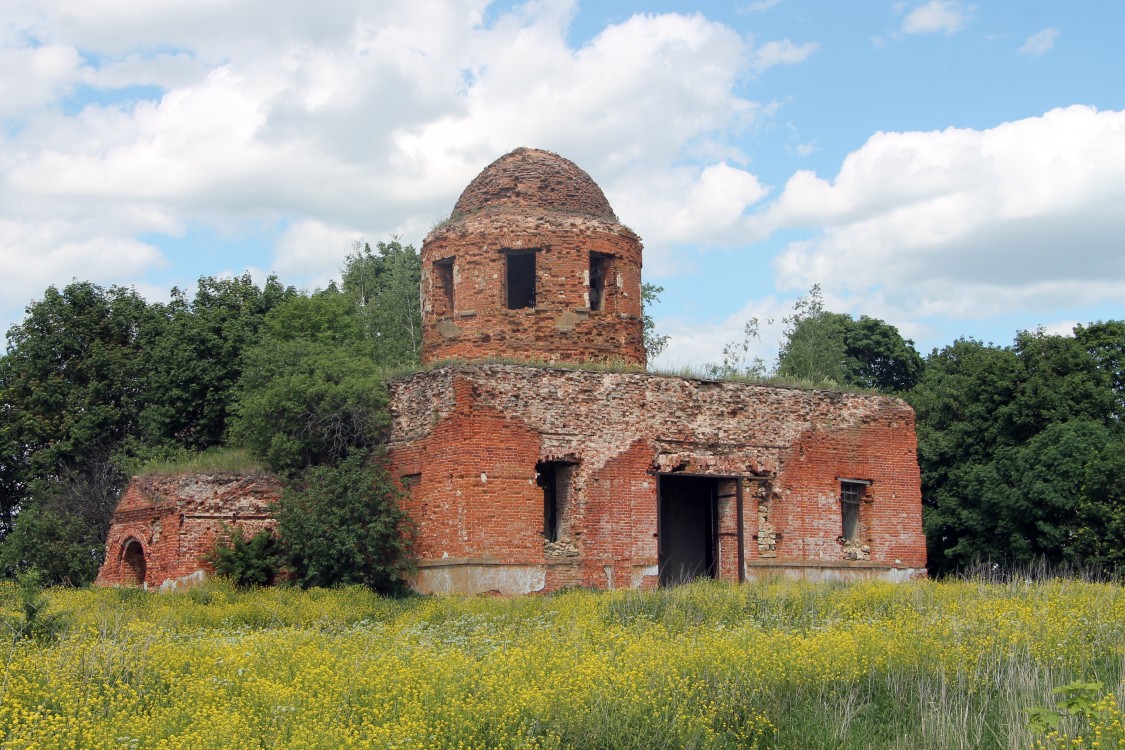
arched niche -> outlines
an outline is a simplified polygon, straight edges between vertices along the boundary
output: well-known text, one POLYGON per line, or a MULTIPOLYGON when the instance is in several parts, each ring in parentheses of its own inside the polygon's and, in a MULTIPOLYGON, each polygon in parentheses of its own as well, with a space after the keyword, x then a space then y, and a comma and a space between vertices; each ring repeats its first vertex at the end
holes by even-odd
POLYGON ((121 559, 122 583, 141 586, 145 583, 146 569, 146 563, 144 550, 140 541, 131 537, 124 545, 121 559))

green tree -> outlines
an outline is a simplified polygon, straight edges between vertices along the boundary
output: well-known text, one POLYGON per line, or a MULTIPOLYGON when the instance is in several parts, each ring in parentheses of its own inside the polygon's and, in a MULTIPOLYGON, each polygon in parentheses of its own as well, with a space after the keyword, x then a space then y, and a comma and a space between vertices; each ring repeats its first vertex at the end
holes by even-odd
POLYGON ((1075 326, 1074 331, 1076 340, 1096 362, 1096 366, 1108 376, 1113 390, 1116 395, 1115 416, 1119 419, 1125 417, 1125 321, 1110 321, 1075 326))
POLYGON ((395 593, 402 587, 401 575, 410 569, 408 518, 399 503, 399 491, 380 464, 363 451, 354 451, 333 465, 310 467, 286 488, 276 510, 286 566, 297 583, 303 587, 361 584, 380 592, 395 593))
POLYGON ((1113 413, 1115 395, 1109 374, 1075 337, 1052 336, 1040 331, 1018 333, 1014 346, 1003 348, 963 339, 929 356, 921 381, 907 396, 915 410, 923 482, 924 514, 931 569, 940 574, 983 558, 1019 565, 1041 560, 1053 563, 1116 564, 1112 549, 1125 543, 1121 535, 1120 494, 1105 479, 1120 468, 1114 458, 1121 445, 1122 426, 1113 413))
POLYGON ((5 577, 15 577, 24 573, 38 573, 46 584, 80 586, 89 583, 96 575, 105 553, 105 534, 99 536, 77 516, 39 507, 32 507, 20 512, 14 529, 0 546, 0 569, 5 577))
POLYGON ((924 366, 923 360, 914 347, 913 341, 903 338, 895 327, 881 320, 864 315, 857 320, 846 314, 834 313, 824 309, 818 285, 814 285, 807 297, 800 298, 795 304, 793 314, 782 319, 787 325, 779 350, 777 375, 814 382, 825 382, 874 389, 889 393, 905 393, 916 384, 924 366))
POLYGON ((1103 449, 1087 458, 1083 491, 1077 502, 1078 527, 1073 537, 1073 548, 1078 558, 1085 564, 1120 573, 1125 570, 1125 463, 1125 438, 1117 434, 1113 442, 1107 443, 1103 449))
POLYGON ((843 384, 848 383, 848 372, 845 364, 847 323, 850 319, 844 315, 818 310, 794 321, 785 332, 779 351, 777 374, 782 377, 803 380, 816 383, 843 384))
POLYGON ((193 300, 189 301, 185 291, 172 289, 172 299, 167 305, 153 305, 154 311, 160 318, 159 324, 151 327, 145 341, 145 371, 148 397, 142 413, 140 438, 148 445, 174 444, 192 450, 200 450, 223 443, 230 414, 234 388, 241 374, 244 353, 259 340, 266 315, 278 305, 297 293, 271 276, 260 289, 247 273, 240 277, 225 279, 204 277, 199 280, 193 300))
POLYGON ((358 307, 358 318, 370 340, 375 361, 386 366, 413 365, 419 362, 421 349, 420 258, 414 248, 393 239, 389 242, 379 242, 373 250, 366 242, 361 248, 358 242, 346 259, 342 274, 342 292, 358 307))
POLYGON ((247 352, 233 410, 236 417, 230 428, 231 441, 241 446, 282 474, 292 474, 310 466, 337 463, 353 450, 370 451, 381 441, 390 418, 387 413, 388 396, 384 379, 373 359, 372 348, 349 300, 331 289, 308 297, 301 295, 282 304, 268 316, 266 337, 247 352))
POLYGON ((217 574, 229 578, 238 589, 273 585, 282 565, 282 549, 277 535, 270 529, 263 529, 247 540, 241 529, 227 527, 214 548, 205 558, 214 568, 217 574))
POLYGON ((154 323, 150 307, 132 290, 75 282, 60 290, 50 286, 42 299, 28 306, 24 321, 8 330, 9 348, 0 363, 0 444, 5 447, 0 476, 4 519, 13 519, 4 552, 9 572, 25 568, 29 560, 40 560, 52 582, 84 583, 78 572, 93 573, 97 566, 60 570, 50 556, 73 546, 97 547, 102 541, 118 496, 127 478, 119 468, 117 454, 136 429, 144 398, 143 333, 154 323))
POLYGON ((912 340, 904 339, 895 327, 881 320, 862 315, 857 321, 845 315, 843 320, 845 347, 844 369, 846 381, 854 385, 878 390, 887 393, 904 393, 913 388, 921 376, 925 363, 915 348, 912 340))
POLYGON ((659 295, 664 291, 663 287, 650 283, 643 283, 641 288, 642 306, 642 319, 643 341, 648 361, 656 359, 667 347, 669 336, 657 334, 656 330, 655 321, 651 314, 651 309, 659 300, 659 295))
POLYGON ((398 491, 378 456, 389 420, 387 388, 376 358, 369 320, 351 295, 331 289, 290 299, 268 314, 263 340, 248 351, 235 403, 231 437, 286 477, 286 488, 276 510, 282 555, 287 568, 302 587, 360 583, 381 591, 394 590, 407 563, 406 520, 398 504, 398 491))

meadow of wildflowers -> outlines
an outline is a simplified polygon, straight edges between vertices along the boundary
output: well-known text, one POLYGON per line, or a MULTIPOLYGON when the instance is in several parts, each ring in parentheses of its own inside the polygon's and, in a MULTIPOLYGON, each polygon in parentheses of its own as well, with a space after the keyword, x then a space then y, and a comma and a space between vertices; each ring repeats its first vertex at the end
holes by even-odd
MULTIPOLYGON (((821 585, 777 580, 740 586, 700 583, 658 592, 572 592, 516 599, 429 597, 384 600, 362 589, 234 591, 222 582, 167 596, 131 590, 50 590, 45 597, 65 627, 53 637, 4 638, 0 682, 0 747, 34 749, 449 748, 1125 748, 1118 702, 1125 671, 1125 589, 1117 585, 1058 580, 1039 583, 928 582, 821 585), (1093 713, 1068 717, 1050 735, 1029 730, 1026 708, 1052 705, 1052 688, 1076 680, 1097 681, 1105 686, 1093 713)), ((11 623, 20 617, 16 588, 0 585, 0 613, 11 623)))

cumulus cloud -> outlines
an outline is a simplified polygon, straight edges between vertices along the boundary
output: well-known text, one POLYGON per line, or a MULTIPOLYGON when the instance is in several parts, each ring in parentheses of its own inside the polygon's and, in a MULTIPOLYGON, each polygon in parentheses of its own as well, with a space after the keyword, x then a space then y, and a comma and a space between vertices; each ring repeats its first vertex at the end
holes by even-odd
POLYGON ((362 232, 355 228, 335 227, 328 226, 314 219, 306 219, 296 223, 285 230, 277 243, 276 271, 286 278, 298 277, 310 280, 309 286, 324 288, 343 264, 344 257, 351 251, 354 243, 361 241, 362 232))
POLYGON ((828 291, 865 299, 867 309, 880 309, 893 319, 933 315, 974 318, 1011 310, 1059 309, 1079 299, 1091 304, 1125 295, 1125 258, 1120 251, 1120 237, 1125 235, 1125 217, 1119 209, 1125 202, 1125 113, 1075 106, 983 130, 953 129, 937 132, 878 133, 845 159, 835 179, 826 180, 810 172, 796 172, 778 197, 746 223, 751 236, 763 238, 782 228, 813 228, 812 237, 789 244, 775 262, 781 286, 800 291, 820 281, 828 291))
POLYGON ((753 174, 743 169, 724 163, 703 167, 680 167, 649 170, 646 174, 628 173, 628 179, 610 185, 608 194, 617 212, 646 227, 647 261, 666 272, 671 272, 675 267, 662 268, 665 261, 660 249, 675 243, 714 244, 729 244, 742 238, 747 210, 767 195, 767 190, 753 174))
POLYGON ((796 64, 802 62, 818 49, 818 44, 814 42, 796 44, 787 39, 768 42, 754 50, 751 68, 758 73, 776 65, 788 64, 796 64))
POLYGON ((777 6, 782 0, 755 0, 751 2, 745 2, 736 4, 735 9, 739 14, 763 12, 777 6))
POLYGON ((653 367, 677 370, 688 366, 699 369, 708 364, 722 364, 724 347, 734 343, 742 359, 741 365, 743 369, 759 357, 769 366, 774 365, 784 326, 781 318, 791 312, 791 307, 773 296, 749 301, 743 307, 725 318, 714 322, 685 321, 674 318, 661 318, 656 321, 658 332, 670 336, 667 347, 657 360, 650 363, 653 367), (757 337, 747 337, 746 325, 753 320, 752 328, 757 332, 757 337), (747 350, 742 353, 740 345, 744 342, 748 344, 747 350))
POLYGON ((906 34, 918 34, 942 32, 949 34, 959 31, 969 19, 973 11, 973 7, 966 8, 960 3, 953 0, 932 0, 913 9, 904 18, 899 32, 906 34))
POLYGON ((745 211, 766 193, 728 138, 766 116, 762 107, 737 93, 747 74, 806 59, 816 45, 767 40, 757 46, 728 27, 696 14, 638 15, 606 28, 581 47, 567 42, 575 0, 536 0, 491 14, 487 0, 423 0, 377 3, 348 0, 327 5, 271 0, 117 2, 113 0, 47 0, 37 4, 5 3, 0 29, 0 185, 0 256, 5 262, 0 319, 25 303, 22 294, 74 276, 130 283, 163 263, 175 262, 153 237, 243 222, 290 226, 277 243, 272 268, 296 283, 321 283, 328 244, 345 253, 356 234, 378 238, 395 232, 414 243, 452 206, 458 192, 482 166, 517 144, 550 148, 582 164, 607 191, 626 222, 646 221, 645 234, 660 240, 720 240, 745 221, 745 211), (651 188, 658 174, 681 201, 651 188))
POLYGON ((1052 49, 1055 41, 1059 34, 1058 30, 1053 28, 1046 28, 1028 37, 1022 46, 1018 49, 1018 54, 1026 56, 1036 57, 1044 54, 1052 49))

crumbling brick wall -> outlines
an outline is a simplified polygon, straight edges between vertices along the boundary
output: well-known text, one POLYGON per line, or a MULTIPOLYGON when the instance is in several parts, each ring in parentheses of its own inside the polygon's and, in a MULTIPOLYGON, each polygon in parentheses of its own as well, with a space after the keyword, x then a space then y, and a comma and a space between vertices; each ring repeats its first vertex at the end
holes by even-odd
POLYGON ((201 571, 208 573, 213 570, 202 558, 212 550, 224 526, 241 529, 247 537, 274 525, 270 509, 280 496, 281 487, 277 479, 267 474, 248 476, 236 474, 183 474, 171 476, 140 476, 132 479, 114 513, 106 544, 106 558, 95 582, 99 585, 145 585, 151 587, 186 578, 201 571))
MULTIPOLYGON (((410 477, 411 509, 419 528, 421 561, 545 568, 542 589, 578 583, 595 587, 654 585, 657 562, 657 486, 661 472, 742 478, 745 560, 849 563, 841 535, 840 478, 860 479, 871 482, 864 512, 868 564, 923 570, 925 561, 913 412, 903 401, 889 397, 807 390, 632 373, 606 373, 521 366, 480 364, 444 367, 393 381, 391 460, 397 474, 410 477), (543 538, 543 494, 535 479, 537 462, 573 461, 568 500, 575 555, 555 556, 543 538)), ((738 523, 730 497, 719 503, 720 576, 738 579, 733 553, 738 523)))

